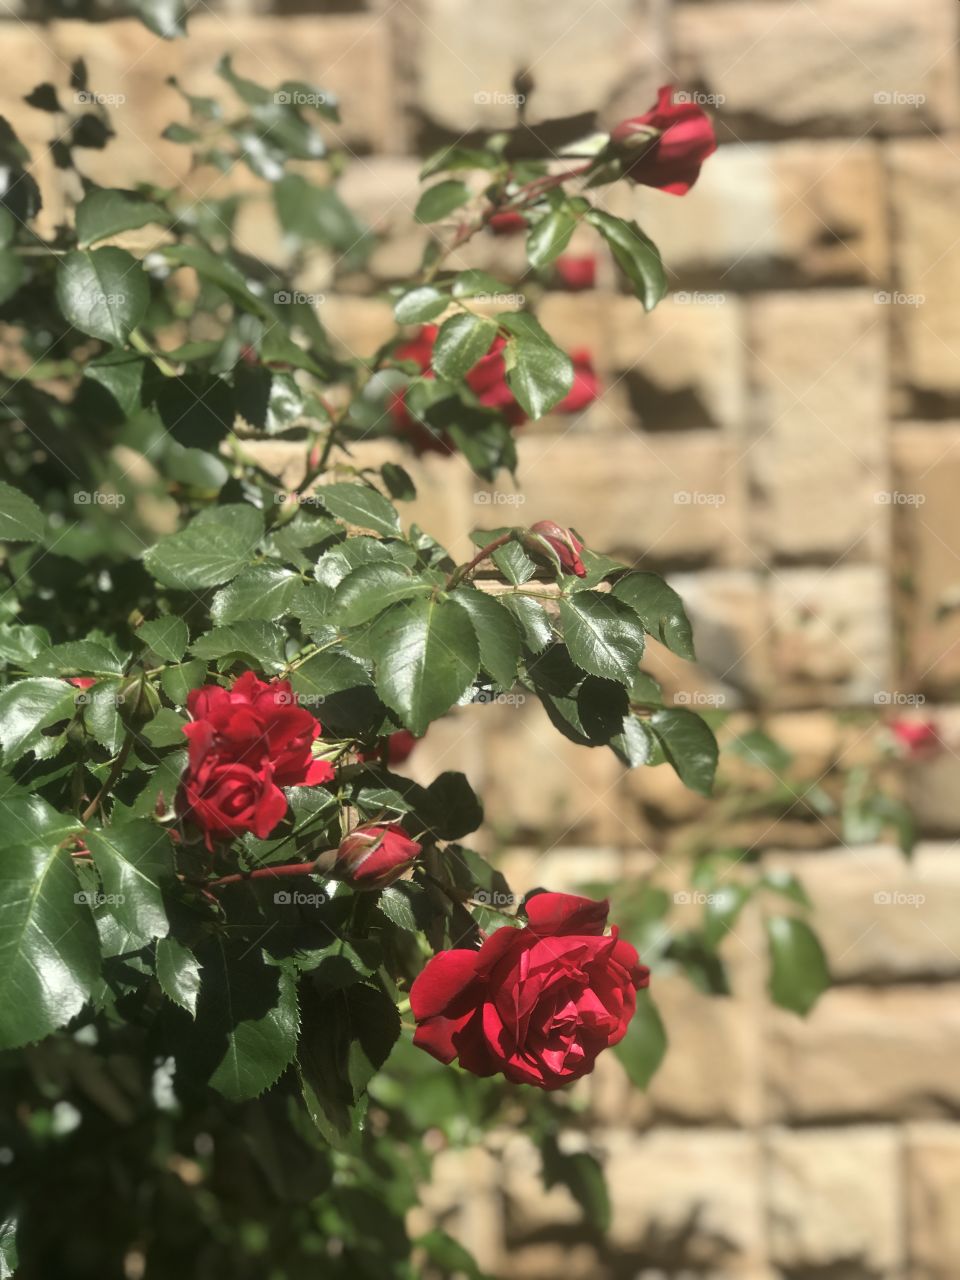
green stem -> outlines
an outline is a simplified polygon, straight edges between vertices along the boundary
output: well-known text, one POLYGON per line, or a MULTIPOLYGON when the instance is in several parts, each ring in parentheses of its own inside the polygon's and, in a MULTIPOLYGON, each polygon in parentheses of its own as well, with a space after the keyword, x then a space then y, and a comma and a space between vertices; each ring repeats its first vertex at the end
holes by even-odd
POLYGON ((513 537, 513 529, 507 533, 501 535, 482 548, 469 562, 454 569, 449 576, 446 585, 446 590, 451 590, 458 584, 495 550, 509 542, 513 537))
POLYGON ((129 732, 122 745, 106 779, 97 794, 81 815, 81 821, 86 824, 94 814, 115 785, 121 774, 128 755, 134 744, 134 736, 129 732))
POLYGON ((178 370, 160 354, 154 351, 146 339, 138 329, 134 329, 129 336, 130 345, 136 350, 152 359, 160 373, 167 377, 179 377, 178 370))

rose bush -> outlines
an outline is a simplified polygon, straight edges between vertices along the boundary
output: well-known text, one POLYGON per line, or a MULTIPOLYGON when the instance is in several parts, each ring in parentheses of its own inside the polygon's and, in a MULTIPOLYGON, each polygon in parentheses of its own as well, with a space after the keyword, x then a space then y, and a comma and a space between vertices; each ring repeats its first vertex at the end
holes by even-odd
MULTIPOLYGON (((558 1130, 582 1123, 558 1086, 585 1074, 608 1046, 641 1085, 662 1055, 663 1037, 634 941, 605 933, 606 904, 543 891, 518 898, 490 862, 462 842, 483 825, 483 804, 462 772, 414 783, 398 766, 438 718, 515 696, 539 702, 558 734, 634 768, 665 767, 706 796, 718 756, 710 726, 689 708, 667 704, 644 663, 648 643, 693 660, 692 629, 678 594, 656 574, 612 559, 554 521, 474 531, 475 554, 461 562, 401 511, 417 487, 403 465, 360 449, 375 440, 456 454, 487 481, 516 467, 515 430, 551 412, 579 413, 601 393, 588 353, 566 354, 540 325, 532 308, 576 230, 592 236, 648 311, 667 290, 661 256, 639 226, 594 204, 595 188, 623 177, 679 191, 711 148, 703 120, 662 100, 641 122, 652 148, 637 155, 619 133, 585 137, 574 170, 544 160, 530 121, 429 157, 415 219, 425 238, 421 271, 389 288, 397 332, 372 355, 345 356, 296 282, 317 251, 335 262, 331 290, 352 288, 376 239, 340 198, 335 102, 314 85, 259 85, 220 62, 226 103, 179 86, 184 109, 165 136, 192 149, 195 166, 245 167, 264 183, 292 257, 289 270, 250 256, 233 233, 239 195, 205 200, 157 185, 104 189, 82 172, 85 143, 108 144, 111 126, 80 61, 66 86, 38 86, 29 109, 55 115, 56 159, 79 199, 50 241, 35 225, 42 198, 25 149, 5 125, 0 203, 0 317, 20 358, 0 369, 6 424, 0 522, 6 585, 0 603, 0 790, 7 838, 0 873, 0 1061, 12 1106, 3 1119, 0 1195, 0 1272, 19 1254, 24 1275, 277 1276, 409 1276, 430 1265, 477 1274, 442 1230, 409 1240, 405 1220, 437 1144, 421 1140, 426 1128, 455 1143, 509 1111, 539 1143, 546 1178, 568 1185, 594 1221, 602 1219, 606 1196, 593 1154, 560 1150, 558 1130), (489 234, 524 235, 530 286, 519 309, 510 283, 457 264, 459 247, 489 234), (502 1093, 432 1061, 430 1055, 538 1088, 502 1093), (298 454, 299 473, 281 485, 264 447, 281 441, 298 454), (133 252, 129 232, 148 237, 150 249, 133 252)), ((175 6, 137 0, 154 31, 175 35, 175 6)), ((705 967, 689 938, 663 954, 693 975, 705 967)))

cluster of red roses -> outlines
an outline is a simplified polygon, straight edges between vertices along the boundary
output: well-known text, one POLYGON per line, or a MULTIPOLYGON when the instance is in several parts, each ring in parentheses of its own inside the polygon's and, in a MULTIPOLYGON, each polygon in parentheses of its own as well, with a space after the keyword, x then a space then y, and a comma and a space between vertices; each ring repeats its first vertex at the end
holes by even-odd
POLYGON ((312 786, 333 780, 334 772, 329 762, 315 759, 312 748, 322 729, 315 717, 298 703, 288 681, 266 683, 247 671, 228 689, 213 684, 189 692, 187 704, 192 720, 183 728, 188 740, 188 766, 180 789, 178 809, 202 829, 209 849, 215 836, 229 838, 248 831, 265 839, 287 814, 287 802, 282 786, 312 786))

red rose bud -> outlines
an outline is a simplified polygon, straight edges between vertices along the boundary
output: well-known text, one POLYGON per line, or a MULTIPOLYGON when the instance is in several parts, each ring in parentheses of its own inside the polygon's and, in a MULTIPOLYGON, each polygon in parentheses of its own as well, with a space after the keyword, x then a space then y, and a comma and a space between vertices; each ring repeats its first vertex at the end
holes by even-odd
POLYGON ((421 845, 407 836, 400 823, 373 825, 357 828, 344 837, 337 850, 335 872, 353 888, 365 890, 379 890, 394 882, 411 866, 421 852, 421 845))
POLYGON ((71 677, 67 682, 79 689, 86 690, 98 682, 95 677, 71 677))
POLYGON ((518 211, 507 210, 492 214, 488 221, 488 225, 494 234, 504 236, 523 233, 527 231, 528 225, 525 218, 518 211))
POLYGON ((623 121, 610 133, 611 144, 621 155, 625 176, 635 182, 678 195, 685 194, 697 180, 702 164, 718 148, 711 119, 687 94, 675 91, 673 86, 660 87, 656 105, 643 115, 623 121))
POLYGON ((554 266, 557 282, 565 289, 571 291, 587 290, 594 288, 596 277, 596 258, 592 255, 580 256, 562 255, 556 259, 554 266))
POLYGON ((414 1043, 445 1064, 457 1058, 464 1069, 481 1077, 501 1073, 509 1080, 552 1091, 591 1072, 598 1054, 623 1039, 636 1009, 636 992, 649 984, 649 972, 632 946, 618 937, 616 926, 606 935, 608 904, 570 895, 544 892, 528 900, 526 926, 498 928, 476 950, 458 948, 437 953, 427 963, 410 990, 411 1009, 417 1024, 414 1043))
POLYGON ((899 719, 891 722, 889 726, 903 755, 910 759, 920 759, 929 758, 938 753, 942 745, 936 725, 931 721, 899 719))
POLYGON ((562 527, 549 519, 534 523, 528 532, 534 536, 525 540, 525 545, 535 551, 544 549, 542 544, 546 544, 556 555, 563 570, 579 577, 585 577, 587 572, 580 554, 585 547, 571 530, 562 527))

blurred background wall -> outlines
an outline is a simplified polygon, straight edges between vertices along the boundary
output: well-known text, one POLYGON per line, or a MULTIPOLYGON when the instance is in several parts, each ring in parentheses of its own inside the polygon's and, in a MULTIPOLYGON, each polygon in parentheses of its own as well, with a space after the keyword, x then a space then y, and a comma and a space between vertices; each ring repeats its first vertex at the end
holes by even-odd
MULTIPOLYGON (((794 869, 806 884, 837 983, 805 1021, 771 1008, 757 922, 748 910, 725 944, 735 994, 711 999, 667 975, 654 986, 671 1044, 647 1096, 632 1092, 612 1059, 581 1089, 598 1148, 606 1151, 615 1212, 610 1240, 597 1251, 565 1190, 539 1191, 534 1156, 519 1135, 500 1134, 490 1151, 445 1157, 431 1202, 493 1272, 534 1280, 584 1276, 955 1280, 960 1273, 960 703, 960 625, 948 607, 960 588, 960 126, 957 0, 495 0, 237 1, 194 5, 188 42, 163 43, 132 21, 91 26, 61 17, 68 5, 4 2, 2 107, 33 151, 52 229, 69 201, 47 151, 55 119, 21 101, 40 80, 67 87, 73 58, 86 58, 91 88, 105 97, 118 141, 79 160, 89 177, 116 186, 143 180, 181 185, 198 198, 255 185, 242 175, 187 170, 187 152, 158 135, 185 111, 167 76, 198 94, 216 89, 215 62, 227 50, 239 71, 269 86, 298 76, 339 94, 342 142, 353 155, 341 192, 383 237, 366 276, 331 287, 333 263, 317 256, 303 276, 334 339, 352 352, 370 352, 394 330, 389 306, 375 290, 415 269, 425 234, 412 226, 419 157, 438 143, 516 119, 514 73, 529 71, 528 120, 599 109, 603 125, 646 109, 663 82, 698 93, 717 119, 722 145, 687 198, 638 189, 632 212, 661 246, 673 293, 649 318, 618 287, 612 264, 589 238, 569 250, 598 257, 594 287, 546 289, 540 317, 563 346, 589 349, 603 379, 604 397, 576 419, 548 419, 520 434, 519 489, 478 485, 457 459, 418 463, 418 520, 462 555, 470 527, 549 518, 577 527, 592 546, 668 574, 694 616, 701 664, 693 672, 654 654, 654 668, 678 702, 726 711, 735 725, 759 722, 793 754, 796 769, 825 783, 882 757, 884 718, 922 713, 939 727, 938 751, 900 764, 891 777, 915 810, 923 837, 911 864, 892 846, 843 843, 839 822, 788 805, 778 818, 742 822, 736 838, 766 864, 794 869)), ((678 833, 712 812, 663 769, 624 774, 610 756, 562 741, 529 704, 471 708, 431 732, 410 767, 463 767, 487 802, 489 843, 519 890, 657 872, 684 907, 685 872, 669 880, 678 833)), ((266 200, 241 212, 238 239, 250 254, 281 262, 286 251, 266 200)), ((459 257, 525 287, 521 241, 491 237, 459 257)), ((296 482, 303 461, 279 445, 274 460, 296 482)), ((627 214, 632 195, 616 191, 609 207, 627 214)))

